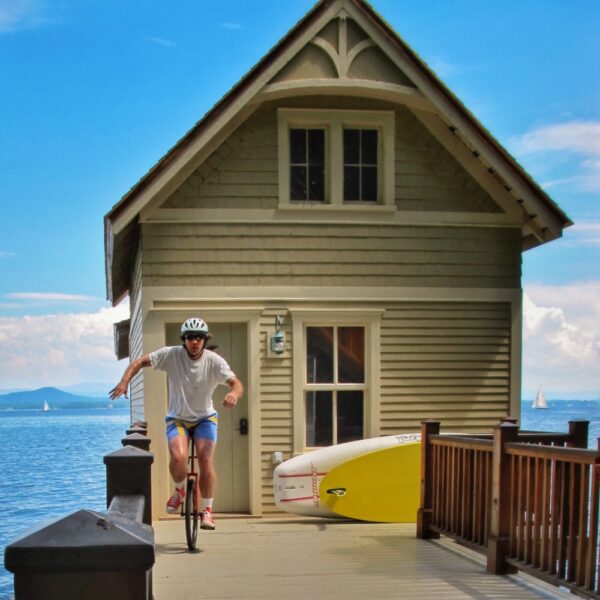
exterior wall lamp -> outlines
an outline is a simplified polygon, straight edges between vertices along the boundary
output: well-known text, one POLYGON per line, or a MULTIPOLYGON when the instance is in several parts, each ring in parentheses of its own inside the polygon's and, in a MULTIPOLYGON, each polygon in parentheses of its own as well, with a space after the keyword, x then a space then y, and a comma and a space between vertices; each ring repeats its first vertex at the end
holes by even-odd
POLYGON ((284 354, 285 350, 285 336, 281 329, 281 317, 277 316, 275 318, 275 331, 274 335, 270 338, 270 349, 272 353, 276 355, 280 355, 284 354))

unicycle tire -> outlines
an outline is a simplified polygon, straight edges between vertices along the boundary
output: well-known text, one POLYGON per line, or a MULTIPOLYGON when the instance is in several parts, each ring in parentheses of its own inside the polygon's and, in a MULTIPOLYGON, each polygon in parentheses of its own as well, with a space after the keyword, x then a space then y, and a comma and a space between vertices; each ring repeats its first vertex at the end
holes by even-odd
POLYGON ((197 497, 195 487, 195 480, 192 478, 188 478, 184 510, 185 522, 186 538, 188 549, 193 552, 196 549, 199 513, 197 503, 197 497))

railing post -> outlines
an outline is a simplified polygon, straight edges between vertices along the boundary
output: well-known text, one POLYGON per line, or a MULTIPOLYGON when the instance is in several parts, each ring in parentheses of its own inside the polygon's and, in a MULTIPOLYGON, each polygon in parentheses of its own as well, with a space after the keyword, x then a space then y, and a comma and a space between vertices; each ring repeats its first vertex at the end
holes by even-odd
POLYGON ((417 513, 417 537, 420 539, 439 538, 439 534, 430 530, 433 508, 432 503, 433 482, 436 475, 433 471, 433 449, 429 437, 431 435, 437 435, 440 431, 440 421, 423 421, 421 424, 421 468, 420 493, 421 497, 420 506, 417 513))
POLYGON ((574 420, 569 422, 569 442, 567 443, 567 447, 582 448, 588 448, 588 439, 589 421, 585 420, 574 420))
POLYGON ((27 532, 24 536, 8 546, 5 551, 5 567, 14 574, 15 600, 46 600, 50 599, 71 600, 148 600, 152 599, 151 580, 151 570, 155 560, 154 539, 151 527, 131 520, 83 509, 27 532))
POLYGON ((130 433, 126 437, 122 438, 121 442, 123 446, 131 445, 149 452, 151 439, 145 435, 138 433, 130 433))
POLYGON ((107 508, 115 495, 123 495, 142 494, 145 499, 143 523, 151 525, 151 467, 153 460, 153 455, 132 445, 128 445, 103 457, 106 468, 107 498, 107 508))
POLYGON ((126 430, 126 434, 128 435, 134 433, 138 433, 143 435, 147 435, 147 427, 145 423, 143 422, 137 421, 126 430))
POLYGON ((511 423, 502 423, 494 428, 493 437, 492 480, 492 492, 490 512, 491 518, 487 549, 487 571, 496 574, 502 574, 515 571, 505 561, 508 552, 510 528, 511 484, 510 464, 509 457, 505 450, 505 444, 517 440, 518 427, 511 423))

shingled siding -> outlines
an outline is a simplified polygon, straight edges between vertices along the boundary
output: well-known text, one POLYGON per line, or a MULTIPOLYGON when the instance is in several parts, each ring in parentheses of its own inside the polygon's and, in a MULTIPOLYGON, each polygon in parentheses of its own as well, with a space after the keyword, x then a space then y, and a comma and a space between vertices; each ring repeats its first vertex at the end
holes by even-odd
POLYGON ((498 213, 502 212, 498 205, 464 169, 457 161, 432 135, 409 110, 396 110, 395 159, 395 192, 396 206, 398 210, 498 213))
POLYGON ((511 307, 509 303, 445 302, 419 302, 396 305, 388 308, 383 316, 381 350, 381 435, 418 430, 422 419, 431 418, 441 420, 445 428, 453 428, 463 431, 487 431, 509 412, 511 307))
POLYGON ((157 286, 198 285, 212 286, 231 285, 295 285, 508 288, 520 288, 520 232, 514 229, 407 226, 374 226, 356 225, 334 226, 323 224, 256 224, 251 225, 143 224, 143 271, 144 285, 157 286))
POLYGON ((278 203, 278 159, 277 136, 277 112, 273 109, 267 110, 263 109, 257 111, 222 144, 180 187, 164 204, 164 208, 276 208, 278 203))
MULTIPOLYGON (((278 203, 278 174, 277 111, 275 107, 266 107, 257 111, 224 142, 181 186, 164 204, 164 208, 276 208, 278 203)), ((499 207, 407 108, 395 108, 395 199, 398 210, 412 210, 496 213, 501 212, 499 207)), ((373 110, 390 109, 390 104, 371 102, 365 105, 373 110)), ((313 108, 330 105, 324 99, 319 103, 306 100, 306 104, 313 108)))

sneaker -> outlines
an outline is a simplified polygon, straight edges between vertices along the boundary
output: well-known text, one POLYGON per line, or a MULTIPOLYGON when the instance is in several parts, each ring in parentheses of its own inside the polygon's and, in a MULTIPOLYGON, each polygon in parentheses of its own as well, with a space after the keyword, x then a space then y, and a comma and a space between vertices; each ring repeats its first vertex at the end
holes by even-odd
POLYGON ((201 514, 201 529, 208 530, 215 530, 215 524, 213 516, 212 509, 210 508, 205 508, 201 514))
POLYGON ((176 488, 174 493, 169 499, 167 503, 167 512, 172 514, 177 513, 180 509, 183 500, 185 496, 185 492, 183 488, 176 488))

